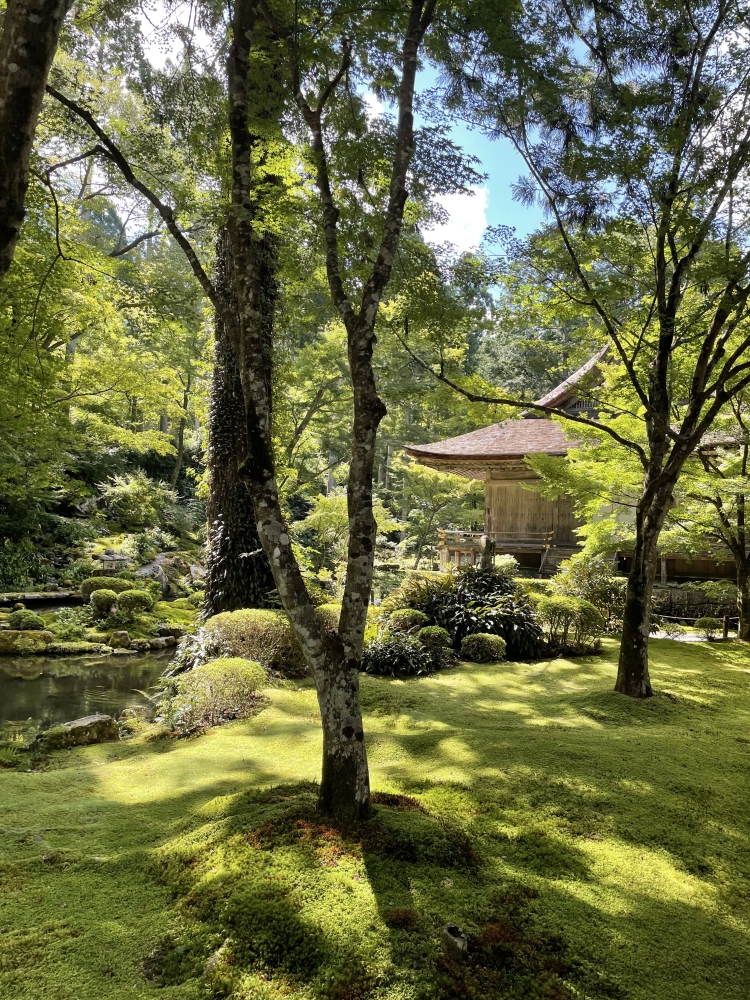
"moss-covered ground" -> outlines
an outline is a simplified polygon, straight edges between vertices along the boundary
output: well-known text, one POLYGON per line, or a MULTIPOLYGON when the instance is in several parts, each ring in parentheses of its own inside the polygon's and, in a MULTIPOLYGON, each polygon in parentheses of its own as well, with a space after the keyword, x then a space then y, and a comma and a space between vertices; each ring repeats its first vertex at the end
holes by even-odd
POLYGON ((5 1000, 90 1000, 149 997, 176 1000, 232 993, 237 997, 345 1000, 414 1000, 424 998, 631 998, 635 1000, 741 1000, 750 994, 750 651, 735 644, 686 644, 663 640, 651 646, 655 698, 639 704, 612 693, 617 646, 609 641, 602 656, 534 664, 465 665, 430 679, 399 681, 363 677, 362 690, 373 785, 380 792, 374 822, 349 830, 324 821, 312 810, 321 743, 314 693, 308 685, 273 689, 259 715, 191 740, 135 740, 60 753, 38 772, 0 771, 0 996, 5 1000), (466 965, 444 956, 440 931, 449 920, 460 924, 470 936, 473 959, 466 965))

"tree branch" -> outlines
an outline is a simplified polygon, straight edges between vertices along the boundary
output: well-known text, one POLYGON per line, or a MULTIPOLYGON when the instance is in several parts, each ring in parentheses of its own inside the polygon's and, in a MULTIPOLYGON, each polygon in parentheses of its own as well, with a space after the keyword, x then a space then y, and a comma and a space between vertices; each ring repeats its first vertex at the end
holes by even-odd
POLYGON ((200 262, 192 245, 175 221, 173 209, 167 205, 144 183, 137 177, 128 161, 120 149, 93 117, 89 111, 48 84, 45 89, 51 96, 86 123, 102 143, 108 157, 118 168, 127 182, 144 196, 155 208, 164 221, 168 230, 183 251, 190 264, 195 276, 214 307, 231 330, 233 319, 200 262))

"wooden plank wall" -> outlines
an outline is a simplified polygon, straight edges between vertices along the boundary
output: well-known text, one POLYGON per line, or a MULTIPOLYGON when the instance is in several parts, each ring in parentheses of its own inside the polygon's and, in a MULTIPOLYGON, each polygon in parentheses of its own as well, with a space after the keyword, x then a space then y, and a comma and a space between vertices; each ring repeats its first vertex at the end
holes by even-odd
POLYGON ((490 480, 486 482, 485 529, 490 532, 515 532, 535 534, 554 531, 556 543, 576 544, 577 539, 572 530, 577 524, 571 503, 565 500, 550 501, 533 492, 523 488, 519 480, 490 480))

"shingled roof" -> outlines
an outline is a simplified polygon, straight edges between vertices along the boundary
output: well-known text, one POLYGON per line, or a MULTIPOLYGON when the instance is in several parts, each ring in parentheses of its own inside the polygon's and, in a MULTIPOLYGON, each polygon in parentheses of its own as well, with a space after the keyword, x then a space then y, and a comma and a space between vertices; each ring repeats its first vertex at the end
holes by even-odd
MULTIPOLYGON (((576 443, 567 437, 560 426, 549 419, 537 418, 527 413, 523 418, 507 420, 482 429, 430 444, 406 446, 405 452, 425 464, 439 466, 449 462, 488 461, 494 459, 519 459, 531 454, 565 455, 570 447, 574 447, 576 443)), ((575 386, 587 375, 592 372, 608 350, 608 344, 595 354, 580 368, 547 394, 535 402, 539 405, 558 406, 574 395, 575 386)))
POLYGON ((542 453, 553 455, 565 455, 574 442, 567 438, 559 425, 551 420, 529 418, 504 421, 466 434, 429 444, 405 447, 408 455, 423 461, 427 459, 444 460, 500 459, 521 458, 529 454, 542 453))
POLYGON ((556 387, 539 399, 535 401, 537 405, 550 406, 557 406, 565 401, 572 395, 575 388, 584 377, 596 369, 597 364, 605 356, 609 349, 608 343, 595 354, 582 366, 556 387))

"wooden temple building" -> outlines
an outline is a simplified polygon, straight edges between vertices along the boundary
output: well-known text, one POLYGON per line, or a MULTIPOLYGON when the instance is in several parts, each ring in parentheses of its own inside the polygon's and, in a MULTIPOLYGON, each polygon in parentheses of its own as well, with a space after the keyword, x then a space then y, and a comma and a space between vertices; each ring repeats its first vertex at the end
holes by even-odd
MULTIPOLYGON (((491 538, 498 554, 513 554, 524 573, 541 576, 554 574, 560 562, 574 554, 581 546, 575 531, 578 524, 571 501, 564 498, 551 501, 524 487, 538 479, 526 462, 527 457, 540 453, 563 457, 576 443, 569 435, 575 430, 572 422, 567 434, 560 425, 534 412, 527 412, 519 418, 506 420, 472 432, 430 444, 407 446, 405 452, 421 464, 470 479, 483 480, 485 484, 484 532, 443 532, 440 547, 440 557, 443 564, 470 565, 480 562, 484 535, 491 538)), ((537 404, 596 415, 596 405, 586 397, 586 388, 597 382, 597 365, 605 352, 598 352, 582 367, 554 389, 538 400, 537 404)), ((735 570, 732 559, 690 558, 678 554, 662 553, 660 578, 663 585, 670 579, 701 579, 734 576, 735 570)), ((613 560, 619 572, 627 572, 631 565, 628 551, 613 553, 613 560)))

